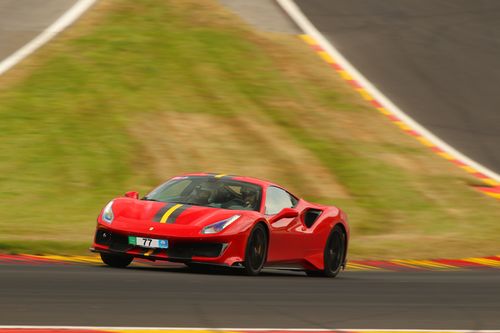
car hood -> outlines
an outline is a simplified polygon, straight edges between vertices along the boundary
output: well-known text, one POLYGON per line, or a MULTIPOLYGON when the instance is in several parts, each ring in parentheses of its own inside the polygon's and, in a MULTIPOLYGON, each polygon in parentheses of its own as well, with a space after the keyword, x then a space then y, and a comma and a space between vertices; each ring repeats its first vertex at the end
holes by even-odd
POLYGON ((242 214, 238 211, 199 206, 141 200, 126 198, 119 198, 114 200, 113 206, 113 210, 116 220, 138 223, 148 223, 155 222, 169 224, 203 227, 230 217, 236 214, 242 214))

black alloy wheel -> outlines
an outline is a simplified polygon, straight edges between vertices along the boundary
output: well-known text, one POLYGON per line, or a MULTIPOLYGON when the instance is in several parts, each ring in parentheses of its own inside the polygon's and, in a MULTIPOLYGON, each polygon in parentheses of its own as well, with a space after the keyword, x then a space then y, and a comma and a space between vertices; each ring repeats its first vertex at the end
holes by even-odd
POLYGON ((346 242, 346 236, 341 227, 336 225, 331 232, 329 237, 326 243, 324 251, 324 270, 322 271, 318 270, 306 271, 307 275, 312 276, 334 277, 338 275, 342 268, 343 263, 345 254, 346 242))
POLYGON ((126 267, 132 262, 133 258, 131 255, 121 254, 104 253, 100 253, 101 258, 103 262, 107 265, 111 267, 118 268, 124 268, 126 267))
POLYGON ((267 232, 265 228, 262 224, 257 224, 252 230, 249 236, 247 243, 245 259, 244 264, 245 274, 253 276, 258 275, 262 269, 265 263, 267 258, 268 244, 268 239, 267 232))

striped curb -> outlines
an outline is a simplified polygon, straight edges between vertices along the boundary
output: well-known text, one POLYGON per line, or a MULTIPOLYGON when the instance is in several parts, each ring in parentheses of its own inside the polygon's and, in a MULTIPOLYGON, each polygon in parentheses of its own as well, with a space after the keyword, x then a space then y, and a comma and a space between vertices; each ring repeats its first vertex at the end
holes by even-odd
POLYGON ((490 268, 500 268, 500 256, 492 256, 488 257, 474 257, 459 259, 441 259, 421 260, 401 259, 378 261, 369 260, 361 261, 350 261, 348 264, 347 269, 351 271, 371 271, 375 270, 398 271, 412 270, 435 271, 467 269, 490 268))
POLYGON ((416 333, 420 332, 433 333, 469 333, 473 332, 484 333, 500 333, 500 330, 410 330, 406 329, 390 330, 348 329, 350 330, 342 329, 294 329, 266 328, 260 329, 232 328, 173 328, 139 327, 135 328, 129 327, 82 327, 58 326, 54 327, 16 326, 1 326, 0 333, 10 333, 14 332, 19 333, 173 333, 211 333, 215 332, 234 333, 248 333, 253 332, 276 333, 294 332, 299 333, 315 332, 332 333, 416 333))
POLYGON ((478 190, 494 198, 500 199, 500 175, 469 158, 439 138, 417 122, 400 109, 359 72, 309 20, 293 0, 275 0, 305 34, 299 36, 314 49, 323 60, 336 70, 343 79, 347 81, 367 100, 380 112, 388 117, 394 124, 442 157, 452 162, 486 185, 484 186, 473 186, 478 190))
MULTIPOLYGON (((482 257, 474 257, 458 259, 437 259, 423 260, 405 259, 383 260, 359 260, 349 261, 346 269, 349 271, 435 271, 473 269, 500 269, 500 255, 496 256, 482 257)), ((33 265, 48 265, 52 264, 61 265, 72 265, 76 264, 93 265, 102 265, 103 263, 98 256, 72 256, 50 255, 32 255, 22 254, 18 255, 0 254, 0 264, 33 265)), ((183 264, 174 264, 162 261, 152 262, 145 259, 135 259, 132 265, 141 266, 154 266, 183 267, 183 264)))
POLYGON ((299 36, 302 40, 310 46, 317 54, 321 58, 332 68, 337 72, 340 77, 344 80, 355 90, 378 111, 385 116, 395 125, 405 133, 413 137, 422 144, 438 155, 454 164, 485 184, 487 186, 477 186, 475 188, 485 194, 500 200, 500 182, 481 172, 472 166, 445 151, 427 138, 421 133, 406 122, 383 106, 383 104, 374 97, 363 87, 359 81, 355 80, 351 74, 336 61, 328 52, 324 50, 314 38, 309 35, 304 34, 299 36))

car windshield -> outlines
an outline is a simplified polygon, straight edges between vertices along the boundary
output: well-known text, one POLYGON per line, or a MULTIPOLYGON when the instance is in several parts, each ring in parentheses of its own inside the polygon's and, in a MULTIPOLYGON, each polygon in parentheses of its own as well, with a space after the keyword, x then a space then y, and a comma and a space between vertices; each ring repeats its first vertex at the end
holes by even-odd
POLYGON ((258 185, 240 181, 233 180, 229 178, 218 178, 211 176, 189 176, 185 177, 176 177, 168 181, 154 190, 142 199, 147 200, 195 205, 234 210, 249 210, 260 211, 262 188, 258 185))

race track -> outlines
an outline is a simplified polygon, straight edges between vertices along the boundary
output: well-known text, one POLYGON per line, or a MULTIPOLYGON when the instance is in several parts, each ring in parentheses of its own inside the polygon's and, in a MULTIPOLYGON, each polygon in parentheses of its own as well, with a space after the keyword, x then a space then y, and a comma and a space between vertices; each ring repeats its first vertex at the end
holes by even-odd
POLYGON ((497 90, 500 83, 500 71, 498 67, 500 60, 500 2, 495 0, 387 0, 383 1, 361 0, 294 0, 309 19, 363 75, 405 112, 426 128, 456 149, 495 172, 500 174, 500 95, 497 90))
MULTIPOLYGON (((193 273, 182 267, 169 268, 139 267, 123 270, 91 265, 24 265, 0 264, 0 325, 71 325, 138 326, 320 328, 435 329, 498 329, 500 325, 500 270, 480 270, 429 272, 346 272, 337 279, 309 278, 298 272, 267 271, 260 277, 248 277, 226 271, 214 271, 207 273, 193 273)), ((331 39, 344 55, 401 108, 437 135, 472 158, 500 173, 500 120, 498 87, 500 72, 496 67, 500 58, 500 2, 495 1, 365 0, 298 0, 297 2, 317 27, 331 39)), ((74 4, 77 0, 0 0, 0 61, 31 40, 74 4)))
POLYGON ((34 38, 49 26, 64 13, 72 7, 78 0, 0 0, 0 61, 9 56, 34 38))
POLYGON ((346 272, 337 279, 311 278, 299 273, 286 273, 278 271, 267 271, 260 277, 249 277, 227 272, 193 273, 184 268, 150 268, 140 267, 123 270, 97 266, 47 266, 0 265, 0 324, 5 325, 65 325, 218 327, 319 328, 371 328, 494 329, 500 326, 500 270, 480 270, 457 272, 346 272))

